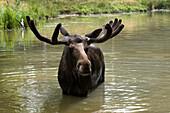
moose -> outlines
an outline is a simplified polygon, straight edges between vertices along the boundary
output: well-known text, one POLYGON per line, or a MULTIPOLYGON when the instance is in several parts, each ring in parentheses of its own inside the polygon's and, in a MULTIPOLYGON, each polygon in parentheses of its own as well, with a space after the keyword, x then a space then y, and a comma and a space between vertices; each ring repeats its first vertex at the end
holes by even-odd
POLYGON ((102 43, 110 39, 119 34, 124 27, 120 18, 119 21, 116 17, 114 21, 111 20, 108 24, 103 25, 103 28, 97 29, 92 32, 85 35, 74 34, 70 34, 65 30, 67 29, 63 28, 61 23, 57 24, 57 25, 52 36, 51 40, 47 38, 40 34, 36 28, 33 20, 31 20, 29 16, 26 16, 27 22, 30 28, 34 34, 39 40, 47 43, 52 45, 63 44, 65 45, 64 48, 62 56, 60 61, 58 73, 58 78, 59 84, 62 90, 62 93, 66 95, 70 95, 82 97, 86 97, 88 94, 89 90, 96 88, 97 86, 105 81, 105 77, 104 76, 105 72, 105 68, 104 57, 102 52, 101 49, 91 43, 102 43), (59 31, 60 31, 63 36, 64 34, 65 39, 58 39, 59 31), (96 38, 100 35, 101 31, 103 31, 100 37, 101 38, 96 38))

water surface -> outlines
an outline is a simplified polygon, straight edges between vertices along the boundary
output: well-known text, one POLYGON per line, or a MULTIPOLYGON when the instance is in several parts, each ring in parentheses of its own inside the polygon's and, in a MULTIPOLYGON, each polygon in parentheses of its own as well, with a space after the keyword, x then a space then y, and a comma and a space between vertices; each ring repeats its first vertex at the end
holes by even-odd
MULTIPOLYGON (((39 31, 50 39, 56 24, 61 22, 66 29, 71 33, 85 34, 102 27, 103 24, 116 17, 123 19, 123 23, 125 27, 121 33, 115 38, 101 44, 95 44, 102 49, 105 57, 106 71, 105 73, 106 81, 89 94, 87 98, 82 98, 71 96, 63 96, 62 92, 57 80, 58 67, 64 45, 50 45, 39 41, 29 29, 22 31, 20 29, 9 31, 0 31, 0 113, 56 113, 58 112, 65 113, 69 112, 74 113, 108 112, 157 112, 161 113, 166 112, 170 112, 170 35, 170 12, 162 13, 155 12, 157 13, 150 13, 112 16, 72 17, 64 19, 59 19, 52 21, 47 25, 43 27, 38 27, 39 31)), ((63 38, 61 35, 59 38, 63 38)))

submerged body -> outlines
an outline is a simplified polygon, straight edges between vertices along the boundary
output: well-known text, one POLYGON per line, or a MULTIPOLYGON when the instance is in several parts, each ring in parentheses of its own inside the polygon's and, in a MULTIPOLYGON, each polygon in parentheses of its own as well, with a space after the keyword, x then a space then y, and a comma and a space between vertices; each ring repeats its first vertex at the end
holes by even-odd
POLYGON ((30 28, 37 38, 42 41, 48 43, 52 45, 63 44, 65 45, 60 63, 59 67, 58 76, 58 80, 64 94, 78 96, 87 96, 90 89, 95 87, 101 83, 104 82, 104 77, 105 67, 103 54, 101 50, 97 47, 91 44, 94 43, 102 43, 112 38, 118 34, 120 33, 124 26, 125 25, 121 24, 122 20, 121 19, 118 21, 117 17, 114 22, 112 21, 111 21, 107 24, 103 26, 103 33, 102 34, 100 38, 97 38, 101 32, 102 30, 102 29, 97 29, 92 32, 85 35, 73 34, 69 34, 62 26, 60 22, 56 27, 52 36, 52 40, 49 39, 41 35, 36 28, 33 19, 32 21, 28 15, 27 17, 27 21, 30 28), (65 39, 57 39, 59 32, 60 29, 61 34, 65 36, 65 39))
POLYGON ((91 71, 89 74, 85 75, 81 75, 77 70, 75 67, 76 67, 76 62, 74 55, 71 54, 72 50, 70 50, 70 48, 66 46, 64 47, 64 51, 60 62, 58 76, 59 83, 61 87, 63 90, 63 94, 69 94, 79 96, 87 96, 88 92, 90 88, 93 88, 100 84, 104 82, 104 77, 105 67, 103 54, 99 47, 94 46, 89 46, 87 53, 88 58, 91 63, 91 71), (68 60, 70 59, 75 59, 73 60, 68 60))

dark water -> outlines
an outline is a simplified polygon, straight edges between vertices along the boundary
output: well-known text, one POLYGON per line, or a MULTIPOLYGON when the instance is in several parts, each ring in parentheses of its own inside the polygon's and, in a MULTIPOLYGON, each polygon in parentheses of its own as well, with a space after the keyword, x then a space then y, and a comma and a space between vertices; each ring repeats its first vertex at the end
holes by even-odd
POLYGON ((106 74, 105 72, 106 79, 105 83, 100 85, 98 88, 91 92, 87 98, 82 98, 70 96, 63 96, 57 80, 57 75, 58 67, 64 45, 56 45, 54 46, 38 41, 30 30, 21 31, 20 29, 11 31, 0 31, 0 113, 55 113, 59 112, 64 113, 70 112, 71 113, 88 113, 95 112, 93 113, 104 112, 108 113, 111 112, 153 112, 164 113, 170 112, 170 12, 159 13, 157 12, 151 14, 147 13, 143 14, 138 14, 109 16, 85 17, 74 17, 63 19, 58 19, 50 23, 44 27, 38 27, 39 31, 46 36, 51 37, 55 26, 57 23, 61 22, 66 29, 72 33, 85 34, 99 28, 110 20, 116 18, 114 17, 122 18, 125 26, 124 30, 115 38, 101 44, 95 44, 102 49, 105 57, 106 69, 106 74))

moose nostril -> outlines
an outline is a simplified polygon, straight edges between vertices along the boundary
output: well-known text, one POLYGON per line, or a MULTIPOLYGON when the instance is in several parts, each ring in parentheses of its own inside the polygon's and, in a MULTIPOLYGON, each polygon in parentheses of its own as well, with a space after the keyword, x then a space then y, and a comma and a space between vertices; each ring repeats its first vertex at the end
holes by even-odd
POLYGON ((81 74, 90 74, 91 72, 91 64, 88 62, 79 62, 76 67, 77 67, 77 71, 81 74))

